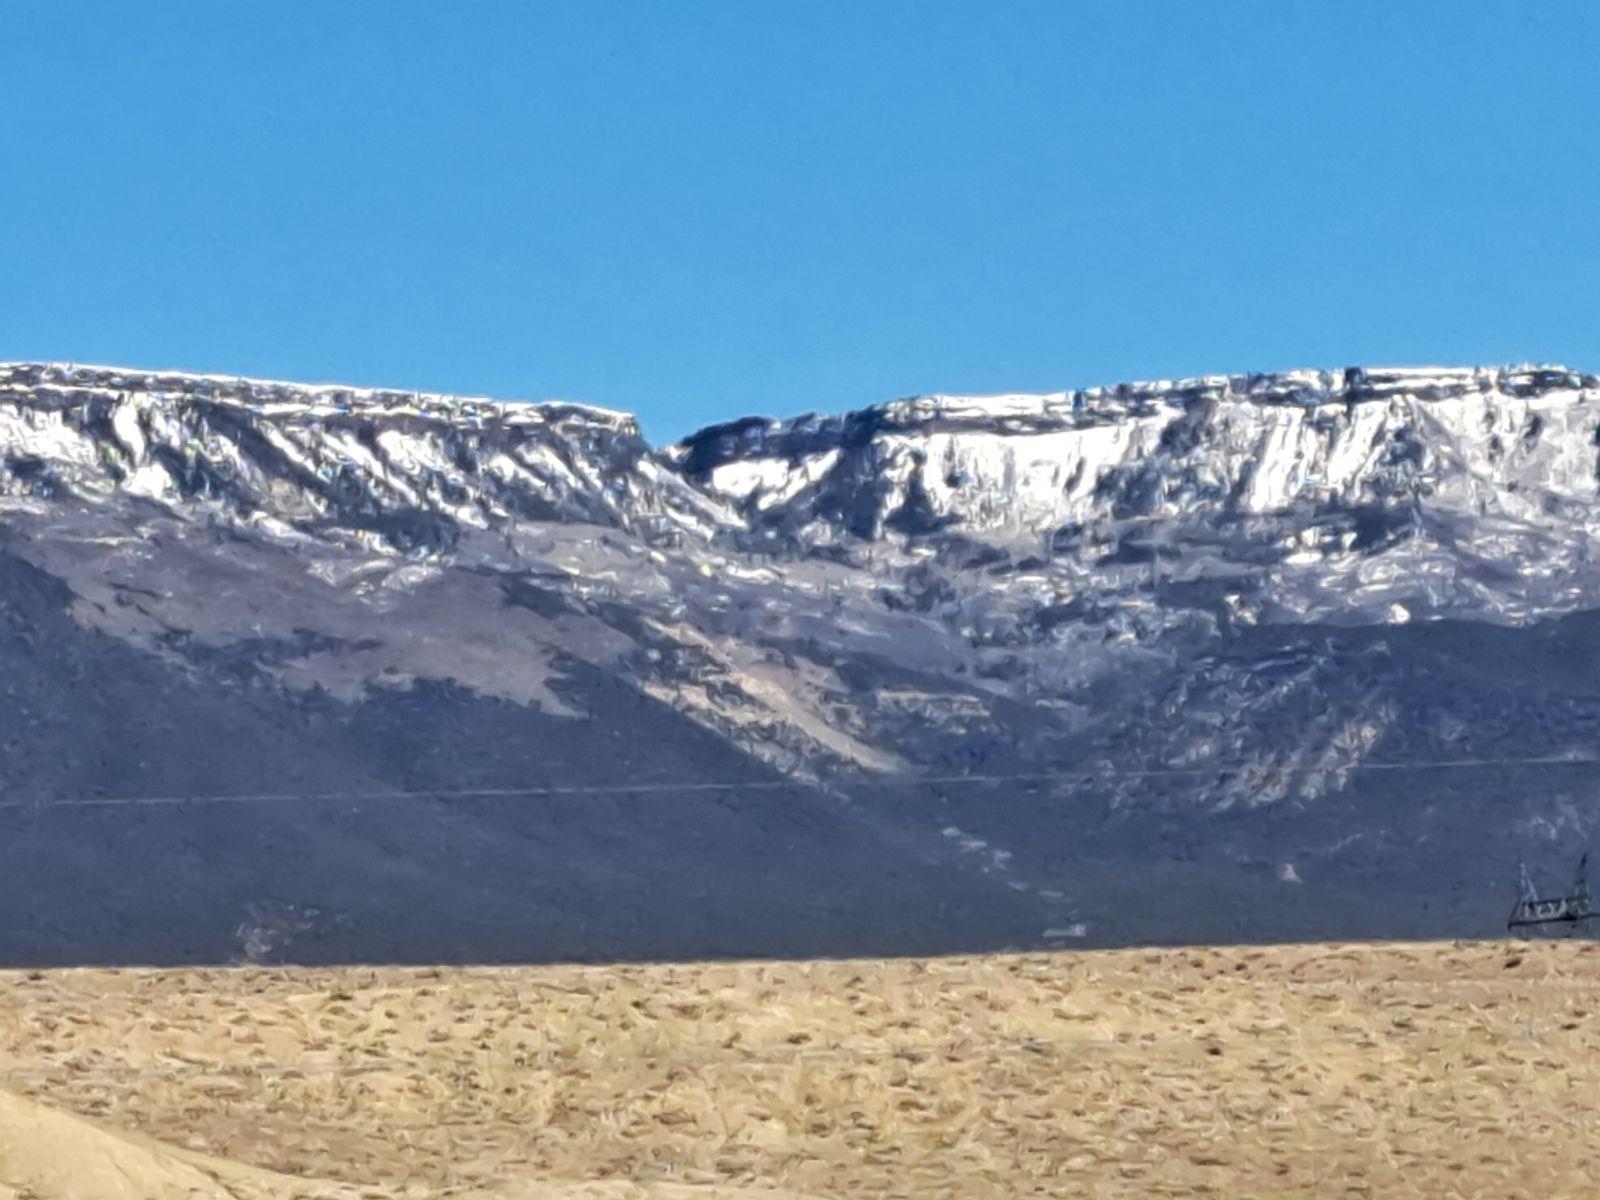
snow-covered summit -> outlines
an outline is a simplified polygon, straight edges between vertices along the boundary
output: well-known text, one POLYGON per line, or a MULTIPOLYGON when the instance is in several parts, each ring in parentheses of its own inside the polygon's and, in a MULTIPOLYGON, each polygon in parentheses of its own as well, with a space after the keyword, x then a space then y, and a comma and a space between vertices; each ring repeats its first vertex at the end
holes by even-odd
POLYGON ((38 362, 0 362, 0 387, 29 391, 40 403, 80 401, 86 393, 159 395, 171 401, 193 399, 235 405, 265 414, 288 411, 327 415, 353 412, 372 417, 427 417, 432 419, 519 424, 546 424, 574 421, 637 436, 638 425, 633 415, 595 406, 553 401, 531 402, 332 383, 321 384, 175 371, 146 371, 115 366, 38 362))
POLYGON ((463 528, 484 528, 522 520, 572 520, 624 527, 652 535, 702 531, 715 523, 711 505, 661 466, 629 414, 565 403, 521 403, 398 391, 62 364, 0 363, 0 494, 37 499, 140 497, 176 510, 204 511, 210 519, 321 536, 345 535, 407 553, 444 551, 463 528))
POLYGON ((1363 505, 1424 488, 1438 499, 1518 512, 1588 496, 1596 483, 1590 440, 1599 415, 1596 378, 1554 366, 1498 368, 1376 368, 1210 376, 1032 395, 914 397, 840 415, 739 421, 712 426, 663 451, 651 448, 626 413, 565 403, 521 403, 398 391, 66 364, 0 363, 0 492, 21 498, 137 496, 171 506, 197 505, 228 519, 305 531, 346 529, 406 552, 447 550, 458 528, 492 528, 528 521, 599 522, 658 539, 782 534, 790 546, 948 531, 992 541, 1047 542, 1064 530, 1123 520, 1270 512, 1305 503, 1363 505))
POLYGON ((1136 517, 1181 519, 1274 511, 1302 503, 1363 505, 1423 487, 1440 496, 1526 509, 1530 495, 1588 496, 1595 486, 1595 464, 1588 448, 1599 414, 1600 380, 1561 367, 1527 366, 1501 369, 1384 368, 1207 377, 1036 395, 932 396, 901 400, 838 417, 743 421, 709 428, 686 440, 676 457, 689 479, 742 511, 751 523, 792 531, 809 540, 951 530, 993 541, 1050 538, 1061 529, 1136 517))

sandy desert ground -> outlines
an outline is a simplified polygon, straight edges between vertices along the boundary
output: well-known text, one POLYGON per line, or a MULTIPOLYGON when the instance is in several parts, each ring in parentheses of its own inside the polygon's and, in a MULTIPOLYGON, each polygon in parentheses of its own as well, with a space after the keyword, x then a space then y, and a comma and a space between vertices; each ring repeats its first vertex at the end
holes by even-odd
POLYGON ((0 1195, 39 1200, 127 1197, 262 1200, 472 1196, 661 1200, 908 1196, 1583 1196, 1599 1181, 1600 943, 1571 942, 1154 950, 884 962, 754 963, 603 968, 86 970, 0 973, 0 1195))

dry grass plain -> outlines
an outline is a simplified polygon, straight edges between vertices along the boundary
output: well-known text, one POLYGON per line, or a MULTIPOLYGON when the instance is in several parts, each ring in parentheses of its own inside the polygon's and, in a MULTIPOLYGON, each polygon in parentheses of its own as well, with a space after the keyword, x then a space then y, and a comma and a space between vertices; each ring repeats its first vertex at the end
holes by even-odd
POLYGON ((946 959, 590 968, 86 970, 0 973, 0 1196, 81 1200, 97 1197, 567 1197, 729 1200, 733 1197, 1589 1196, 1600 1181, 1600 942, 1544 942, 1153 950, 946 959))

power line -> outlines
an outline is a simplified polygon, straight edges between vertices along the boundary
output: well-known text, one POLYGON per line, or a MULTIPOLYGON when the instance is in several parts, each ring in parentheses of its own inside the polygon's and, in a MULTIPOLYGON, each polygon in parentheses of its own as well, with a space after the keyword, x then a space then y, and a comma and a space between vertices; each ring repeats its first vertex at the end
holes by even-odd
MULTIPOLYGON (((413 800, 466 800, 759 792, 810 789, 827 785, 821 781, 790 779, 783 780, 652 782, 618 784, 386 790, 122 796, 88 796, 0 800, 0 810, 36 810, 71 807, 175 806, 209 804, 297 803, 356 803, 413 800)), ((972 773, 929 776, 893 776, 867 781, 860 786, 876 789, 953 788, 1011 783, 1075 782, 1102 783, 1123 779, 1184 778, 1239 774, 1257 770, 1283 770, 1293 774, 1344 771, 1400 771, 1479 768, 1495 766, 1600 766, 1600 758, 1592 756, 1554 755, 1550 756, 1418 760, 1399 762, 1359 762, 1336 767, 1298 766, 1279 768, 1269 763, 1215 764, 1209 766, 1150 768, 1131 771, 1074 770, 1007 773, 972 773)))

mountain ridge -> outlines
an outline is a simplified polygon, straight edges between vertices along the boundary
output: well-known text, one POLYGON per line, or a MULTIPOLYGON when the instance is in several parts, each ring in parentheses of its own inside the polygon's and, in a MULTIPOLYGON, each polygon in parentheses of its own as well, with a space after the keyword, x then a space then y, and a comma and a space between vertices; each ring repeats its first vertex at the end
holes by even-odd
MULTIPOLYGON (((347 490, 390 493, 356 497, 364 507, 484 525, 524 518, 641 522, 662 538, 732 536, 742 551, 759 547, 749 539, 797 529, 814 540, 839 533, 861 539, 953 526, 1055 534, 1062 522, 1082 520, 1124 477, 1115 508, 1127 509, 1165 485, 1151 470, 1178 477, 1176 500, 1214 502, 1221 487, 1243 492, 1244 507, 1259 512, 1307 498, 1303 484, 1319 482, 1322 497, 1359 485, 1374 456, 1352 459, 1349 445, 1306 448, 1307 438, 1339 441, 1342 423, 1376 439, 1388 430, 1402 442, 1373 473, 1379 487, 1392 487, 1430 442, 1413 428, 1442 411, 1476 405, 1483 429, 1459 432, 1497 458, 1515 428, 1497 428, 1495 408, 1541 425, 1525 406, 1565 400, 1564 408, 1586 408, 1600 380, 1559 366, 1370 368, 1211 376, 1051 393, 913 397, 832 416, 744 419, 707 427, 672 445, 653 447, 629 414, 559 402, 494 401, 437 394, 58 364, 0 363, 1 450, 36 472, 54 448, 39 419, 76 413, 75 467, 98 450, 109 484, 150 493, 233 481, 241 446, 208 447, 183 421, 198 422, 202 436, 242 418, 266 475, 299 473, 304 508, 340 504, 324 481, 333 474, 347 490), (1240 421, 1255 423, 1223 459, 1212 453, 1240 421), (1277 459, 1327 456, 1292 479, 1277 459), (154 464, 148 454, 166 417, 177 421, 154 464), (799 512, 792 501, 821 500, 819 511, 799 512), (140 468, 129 480, 119 461, 129 455, 140 468), (483 495, 452 504, 476 483, 483 495), (318 462, 294 461, 321 448, 318 462), (1387 404, 1393 420, 1373 418, 1387 404)), ((399 549, 437 549, 426 535, 399 549)))
POLYGON ((1588 647, 1600 595, 1600 386, 1566 368, 1380 368, 1227 376, 1033 396, 910 399, 834 417, 736 421, 656 449, 624 413, 172 374, 25 364, 0 367, 0 701, 12 715, 0 769, 12 839, 2 843, 0 898, 58 937, 0 936, 0 960, 23 961, 58 943, 87 961, 114 961, 127 930, 136 960, 207 961, 230 954, 486 959, 908 952, 1143 941, 1476 934, 1494 929, 1501 901, 1482 883, 1594 832, 1600 676, 1588 647), (182 907, 152 891, 143 863, 174 862, 182 907), (405 794, 381 816, 337 796, 405 794), (196 797, 151 820, 137 797, 196 797))
MULTIPOLYGON (((1265 404, 1383 400, 1402 394, 1434 399, 1494 391, 1525 395, 1549 389, 1584 390, 1600 387, 1600 377, 1559 364, 1525 361, 1512 364, 1464 366, 1422 365, 1374 365, 1206 375, 1169 379, 1131 380, 1052 392, 930 393, 905 396, 851 410, 780 417, 746 415, 712 423, 654 449, 667 450, 725 430, 812 426, 870 416, 909 421, 925 413, 939 417, 966 410, 976 416, 1005 417, 996 406, 1011 402, 1025 415, 1030 407, 1065 408, 1091 417, 1115 412, 1117 403, 1188 402, 1203 399, 1246 399, 1265 404)), ((625 410, 565 399, 521 399, 429 390, 132 367, 112 364, 20 359, 0 361, 0 386, 115 391, 143 391, 249 401, 264 408, 271 401, 321 402, 332 412, 351 405, 403 412, 407 406, 419 406, 433 415, 529 414, 536 420, 556 412, 585 417, 639 435, 637 417, 625 410)))

